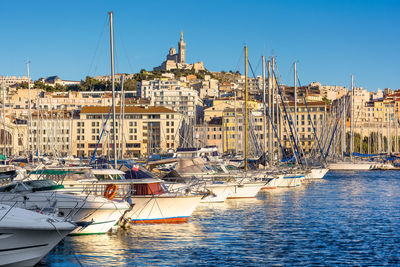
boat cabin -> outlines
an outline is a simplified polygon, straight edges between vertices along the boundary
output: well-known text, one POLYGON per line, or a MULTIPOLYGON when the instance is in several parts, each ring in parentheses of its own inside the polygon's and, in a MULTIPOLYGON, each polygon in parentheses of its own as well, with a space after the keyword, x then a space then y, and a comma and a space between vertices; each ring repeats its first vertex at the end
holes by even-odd
POLYGON ((0 193, 3 192, 13 193, 20 192, 31 192, 44 191, 55 190, 65 188, 61 185, 57 185, 54 181, 48 179, 44 179, 42 180, 31 180, 14 183, 4 186, 0 187, 0 193))

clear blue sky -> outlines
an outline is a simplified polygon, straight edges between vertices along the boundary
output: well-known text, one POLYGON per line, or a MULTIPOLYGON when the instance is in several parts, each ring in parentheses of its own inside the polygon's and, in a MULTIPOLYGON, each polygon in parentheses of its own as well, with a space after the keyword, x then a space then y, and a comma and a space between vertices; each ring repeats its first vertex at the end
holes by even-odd
MULTIPOLYGON (((292 84, 292 63, 297 60, 299 76, 303 84, 315 81, 332 85, 348 85, 351 73, 355 75, 355 84, 371 90, 388 87, 393 89, 400 88, 400 1, 379 0, 303 1, 278 0, 272 1, 221 1, 180 1, 37 1, 8 1, 1 3, 0 20, 2 27, 2 36, 0 44, 0 75, 26 75, 25 60, 31 60, 31 75, 34 79, 58 74, 62 79, 79 80, 87 76, 110 74, 109 65, 107 12, 113 9, 115 18, 115 35, 117 59, 116 72, 136 73, 143 68, 149 70, 161 63, 171 46, 176 46, 182 29, 187 45, 187 62, 203 60, 207 69, 214 71, 244 69, 240 60, 244 43, 248 45, 250 61, 255 69, 259 64, 261 55, 271 56, 272 51, 276 56, 283 82, 292 84)), ((259 65, 258 74, 262 71, 259 65)))

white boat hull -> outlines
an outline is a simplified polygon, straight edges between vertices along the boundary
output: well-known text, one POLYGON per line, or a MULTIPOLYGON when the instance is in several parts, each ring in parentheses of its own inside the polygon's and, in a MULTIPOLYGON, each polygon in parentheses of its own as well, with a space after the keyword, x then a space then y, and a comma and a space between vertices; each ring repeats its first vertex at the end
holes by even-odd
POLYGON ((68 222, 60 221, 58 219, 48 216, 18 208, 1 205, 0 216, 2 220, 0 222, 0 265, 13 266, 33 266, 38 262, 52 249, 69 233, 73 230, 76 226, 68 222))
POLYGON ((117 224, 126 209, 84 209, 73 216, 73 220, 79 221, 80 219, 90 223, 93 219, 93 222, 86 227, 79 227, 73 231, 70 235, 80 235, 101 234, 105 234, 116 224, 117 224))
POLYGON ((275 177, 267 183, 262 187, 262 190, 271 189, 275 189, 280 186, 283 181, 283 175, 279 175, 278 177, 275 177))
POLYGON ((124 212, 129 209, 129 204, 122 202, 113 202, 101 197, 95 196, 82 197, 66 194, 62 194, 51 191, 43 191, 40 192, 24 194, 29 199, 24 201, 24 195, 21 195, 17 197, 13 194, 4 193, 0 194, 0 198, 4 204, 12 205, 17 201, 17 207, 26 209, 39 211, 52 206, 53 204, 58 209, 58 213, 61 217, 65 217, 74 222, 84 222, 90 224, 84 228, 79 227, 70 234, 73 235, 105 234, 116 224, 124 212))
POLYGON ((304 175, 301 175, 292 174, 288 175, 284 175, 281 182, 278 187, 295 187, 300 186, 303 179, 304 179, 304 175))
POLYGON ((247 182, 240 184, 235 184, 232 188, 231 186, 229 194, 227 198, 227 199, 248 198, 254 198, 265 184, 266 183, 260 182, 247 182))
POLYGON ((328 169, 332 170, 349 171, 367 171, 372 169, 372 164, 370 163, 357 163, 347 162, 344 162, 340 163, 333 163, 329 164, 328 169))
POLYGON ((64 237, 71 232, 60 230, 59 233, 56 229, 50 230, 44 230, 40 231, 36 230, 20 230, 16 231, 12 229, 4 229, 0 227, 0 265, 15 266, 33 266, 43 258, 50 250, 54 248, 63 237, 64 237))
POLYGON ((160 196, 156 195, 142 196, 133 196, 132 199, 133 206, 132 210, 127 213, 126 217, 130 219, 132 223, 177 223, 186 222, 193 212, 201 200, 202 196, 166 196, 164 195, 160 196))
POLYGON ((306 174, 305 178, 308 179, 321 179, 326 175, 329 170, 330 169, 324 168, 313 168, 315 169, 311 169, 309 173, 306 174))
POLYGON ((225 184, 209 184, 211 185, 206 185, 206 189, 208 189, 211 193, 211 194, 206 196, 201 199, 201 203, 212 203, 223 202, 226 200, 234 186, 233 185, 225 184))

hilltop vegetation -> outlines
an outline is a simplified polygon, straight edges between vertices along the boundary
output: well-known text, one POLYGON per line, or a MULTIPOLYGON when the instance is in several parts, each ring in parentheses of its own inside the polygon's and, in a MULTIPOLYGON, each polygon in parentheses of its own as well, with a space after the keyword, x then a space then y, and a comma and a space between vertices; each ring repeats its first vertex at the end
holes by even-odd
MULTIPOLYGON (((176 79, 190 75, 194 75, 198 79, 203 80, 207 74, 212 78, 216 79, 220 82, 234 81, 240 74, 238 71, 235 73, 231 71, 229 72, 221 71, 223 72, 211 72, 207 70, 201 70, 196 73, 193 69, 187 70, 179 69, 175 69, 168 71, 163 70, 149 71, 143 69, 138 73, 130 75, 130 79, 126 79, 124 83, 124 89, 128 91, 132 91, 136 90, 137 83, 146 80, 161 78, 163 73, 173 73, 176 79)), ((65 86, 58 84, 54 86, 46 84, 38 80, 33 83, 31 88, 36 88, 43 89, 48 92, 67 91, 104 91, 111 90, 111 81, 101 81, 89 76, 88 76, 78 85, 67 85, 65 86)), ((28 88, 28 83, 17 84, 17 88, 28 88)), ((119 90, 120 84, 115 83, 117 90, 119 90)))

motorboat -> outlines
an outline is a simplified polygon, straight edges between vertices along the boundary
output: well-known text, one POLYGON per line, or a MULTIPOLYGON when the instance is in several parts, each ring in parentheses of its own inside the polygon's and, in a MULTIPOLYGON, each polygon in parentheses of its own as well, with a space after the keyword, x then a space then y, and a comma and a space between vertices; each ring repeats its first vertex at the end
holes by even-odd
POLYGON ((64 237, 75 229, 76 225, 51 216, 45 215, 8 205, 0 204, 0 266, 33 266, 37 263, 64 238, 64 237))
POLYGON ((233 166, 228 166, 222 163, 208 164, 201 158, 178 158, 176 166, 172 173, 163 177, 163 179, 176 177, 189 178, 195 177, 205 184, 205 188, 214 193, 208 198, 203 199, 203 203, 209 200, 213 200, 211 196, 214 195, 214 198, 222 199, 226 196, 227 199, 238 198, 254 198, 260 190, 268 181, 257 180, 253 178, 254 172, 248 175, 237 168, 233 166), (216 190, 217 186, 222 190, 216 190), (222 195, 218 198, 218 192, 222 195))
POLYGON ((98 196, 103 196, 109 193, 113 194, 113 199, 122 201, 127 200, 133 208, 125 214, 125 218, 133 223, 173 223, 186 222, 202 199, 203 195, 187 191, 172 191, 168 190, 163 181, 154 177, 152 174, 140 167, 134 167, 129 170, 130 178, 137 177, 134 179, 126 179, 123 171, 111 169, 92 169, 90 178, 80 179, 64 179, 63 184, 65 190, 79 190, 85 193, 98 196), (139 176, 144 178, 138 178, 139 176))
MULTIPOLYGON (((130 205, 124 201, 116 201, 110 200, 102 196, 98 196, 79 192, 76 189, 65 192, 63 185, 57 185, 54 181, 47 179, 41 179, 37 180, 26 180, 16 182, 0 187, 0 202, 6 204, 11 205, 15 202, 17 207, 42 212, 57 212, 58 216, 68 219, 75 222, 79 222, 83 225, 74 230, 70 235, 104 234, 108 232, 119 220, 126 210, 130 209, 130 205)), ((43 176, 49 170, 40 170, 43 176)))
POLYGON ((192 191, 197 193, 204 194, 200 202, 203 203, 213 203, 224 202, 230 194, 235 185, 231 183, 229 183, 222 181, 220 182, 211 180, 199 179, 194 177, 190 178, 176 176, 178 177, 165 177, 163 178, 165 186, 171 191, 192 191))

